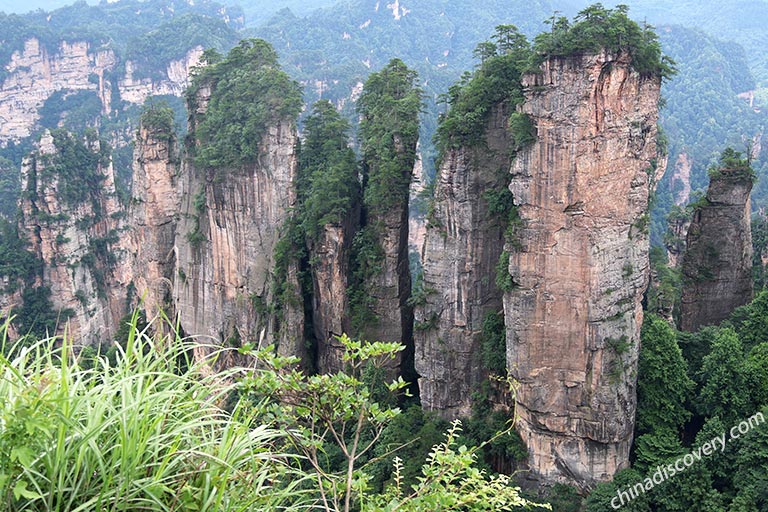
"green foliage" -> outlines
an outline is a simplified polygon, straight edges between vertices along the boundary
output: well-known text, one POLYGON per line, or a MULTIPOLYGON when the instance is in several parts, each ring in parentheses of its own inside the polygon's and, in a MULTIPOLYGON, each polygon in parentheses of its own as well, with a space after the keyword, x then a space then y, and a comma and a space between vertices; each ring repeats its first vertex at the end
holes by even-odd
POLYGON ((7 279, 8 284, 4 287, 3 292, 7 294, 14 293, 22 284, 31 283, 42 270, 42 262, 36 258, 34 254, 27 250, 28 244, 19 234, 17 225, 10 223, 4 219, 0 219, 0 276, 7 279))
MULTIPOLYGON (((51 132, 56 150, 55 155, 38 155, 37 158, 43 159, 44 168, 35 179, 44 182, 54 180, 58 182, 59 197, 69 206, 74 207, 84 203, 90 200, 96 214, 100 213, 100 204, 98 200, 99 191, 105 176, 102 170, 103 166, 108 165, 111 155, 111 148, 104 140, 97 140, 95 132, 86 132, 84 139, 64 130, 55 130, 51 132)), ((34 184, 34 180, 30 179, 30 189, 34 184)))
POLYGON ((47 99, 39 111, 40 118, 38 122, 41 127, 53 130, 62 125, 69 130, 80 133, 93 126, 101 114, 102 104, 97 92, 88 90, 74 91, 62 89, 51 94, 47 99))
POLYGON ((501 376, 505 376, 507 372, 506 359, 506 331, 503 312, 487 312, 483 320, 481 338, 481 351, 483 366, 491 373, 501 376))
POLYGON ((56 332, 57 328, 63 326, 70 317, 74 315, 74 311, 69 309, 57 310, 53 305, 51 299, 51 289, 47 286, 26 286, 22 294, 22 306, 13 321, 19 332, 23 335, 29 335, 35 338, 42 339, 56 332))
POLYGON ((364 168, 364 205, 371 216, 382 216, 390 211, 407 205, 413 167, 416 157, 416 146, 419 136, 419 116, 422 106, 422 91, 417 85, 417 74, 398 59, 393 59, 381 71, 371 74, 364 85, 362 93, 357 103, 357 108, 361 117, 360 126, 361 149, 364 168))
POLYGON ((413 328, 417 331, 426 331, 436 329, 438 325, 439 318, 439 314, 437 312, 433 312, 423 321, 416 321, 413 328))
MULTIPOLYGON (((275 355, 271 347, 256 354, 264 369, 255 371, 244 383, 244 391, 252 395, 257 414, 267 415, 287 434, 293 447, 305 457, 317 482, 317 504, 328 510, 350 510, 353 497, 357 500, 366 487, 366 479, 357 466, 360 460, 373 449, 385 426, 401 412, 396 408, 389 408, 371 400, 371 392, 361 379, 364 368, 370 364, 381 367, 395 358, 405 347, 397 343, 372 343, 353 341, 345 335, 337 338, 345 349, 343 360, 347 366, 347 373, 308 376, 292 366, 299 361, 295 358, 285 358, 275 355), (324 448, 325 443, 333 444, 342 451, 345 463, 342 471, 336 472, 328 463, 324 448)), ((391 393, 397 393, 408 385, 400 378, 386 385, 391 393)))
POLYGON ((545 499, 551 504, 553 512, 582 512, 583 499, 578 489, 572 486, 560 483, 555 483, 545 494, 545 499))
POLYGON ((525 467, 528 454, 527 448, 514 427, 513 411, 498 407, 499 403, 508 400, 513 403, 516 384, 507 376, 491 376, 488 380, 481 385, 481 389, 473 394, 472 413, 470 417, 462 420, 465 427, 462 437, 462 443, 478 447, 478 464, 482 469, 512 475, 517 468, 525 467))
MULTIPOLYGON (((612 482, 598 484, 594 491, 591 493, 586 502, 586 512, 606 512, 614 509, 610 502, 617 497, 617 490, 623 490, 643 480, 643 475, 634 469, 626 469, 617 473, 612 482)), ((626 505, 621 507, 621 510, 627 512, 650 512, 651 510, 647 496, 642 494, 639 498, 631 501, 626 505)))
POLYGON ((510 116, 508 125, 512 139, 512 151, 516 153, 528 145, 532 144, 536 139, 536 129, 528 115, 520 112, 513 112, 510 116))
MULTIPOLYGON (((521 78, 531 58, 530 46, 524 35, 513 25, 502 25, 497 27, 492 42, 481 43, 475 51, 482 61, 477 70, 473 74, 465 73, 459 82, 448 89, 446 99, 450 106, 448 112, 441 117, 436 136, 438 148, 443 152, 448 148, 466 145, 474 146, 482 142, 489 116, 493 107, 505 102, 512 108, 523 101, 521 78)), ((519 149, 534 139, 534 131, 529 119, 523 114, 515 113, 510 116, 509 127, 514 143, 514 149, 519 149)))
MULTIPOLYGON (((427 298, 431 295, 435 294, 437 290, 433 288, 425 286, 424 281, 424 276, 423 271, 419 268, 411 271, 412 275, 415 275, 412 292, 407 302, 409 307, 421 306, 427 303, 427 298)), ((418 258, 415 262, 419 263, 418 258)))
POLYGON ((141 125, 151 131, 154 136, 161 140, 170 141, 175 135, 175 114, 166 101, 152 102, 150 101, 144 104, 140 120, 141 125))
POLYGON ((444 439, 444 433, 450 425, 447 421, 442 419, 431 413, 424 411, 420 405, 413 404, 392 420, 384 429, 377 444, 372 453, 373 457, 366 467, 371 477, 369 484, 373 492, 379 493, 393 483, 394 470, 391 459, 392 455, 396 453, 403 461, 399 477, 402 483, 406 485, 412 485, 416 484, 421 473, 421 466, 433 447, 444 439))
POLYGON ((431 512, 436 510, 493 511, 531 510, 529 508, 552 509, 550 505, 533 503, 521 497, 519 487, 513 487, 510 477, 503 475, 495 475, 489 476, 483 471, 476 468, 476 450, 459 444, 458 439, 461 432, 461 422, 456 420, 448 431, 445 439, 442 443, 435 445, 422 469, 422 473, 417 484, 407 489, 402 483, 402 459, 395 458, 394 484, 382 495, 373 497, 368 506, 363 510, 377 510, 384 511, 407 510, 411 512, 431 512))
POLYGON ((743 392, 747 388, 744 350, 742 342, 735 332, 728 327, 717 331, 711 346, 711 351, 704 357, 701 372, 705 380, 699 394, 697 404, 701 413, 707 417, 718 416, 728 424, 739 421, 753 413, 749 397, 743 392))
POLYGON ((342 118, 331 103, 327 101, 318 101, 313 107, 311 115, 306 119, 304 127, 306 135, 299 154, 299 180, 300 220, 303 229, 310 240, 315 240, 323 226, 327 224, 343 224, 360 199, 360 185, 358 177, 358 170, 353 150, 349 146, 348 133, 350 128, 348 122, 342 118))
POLYGON ((7 158, 0 156, 0 217, 8 220, 15 218, 17 210, 17 204, 21 186, 21 182, 18 168, 15 163, 7 158))
POLYGON ((768 292, 762 290, 750 303, 735 310, 730 319, 745 347, 748 350, 768 340, 768 292))
MULTIPOLYGON (((736 495, 730 509, 734 512, 745 512, 755 510, 764 510, 768 508, 768 430, 764 424, 758 428, 751 430, 743 439, 743 444, 737 454, 733 466, 737 469, 733 479, 736 495)), ((761 412, 765 418, 768 418, 768 408, 763 408, 761 412)))
POLYGON ((753 182, 757 180, 757 176, 752 167, 749 159, 743 157, 742 153, 734 150, 728 146, 721 154, 718 167, 712 167, 708 170, 708 174, 711 180, 722 179, 747 179, 753 182))
POLYGON ((311 281, 307 282, 306 276, 304 276, 300 285, 302 289, 298 290, 288 282, 288 275, 291 267, 305 260, 307 256, 306 237, 298 218, 294 216, 288 220, 284 227, 285 231, 275 247, 272 287, 274 303, 268 305, 262 297, 252 296, 251 300, 255 311, 260 314, 268 312, 275 312, 281 316, 284 306, 290 304, 297 305, 301 299, 300 294, 309 296, 312 285, 311 281))
POLYGON ((753 215, 751 223, 751 231, 753 248, 752 267, 754 285, 754 289, 759 292, 765 288, 768 283, 768 275, 766 275, 766 270, 762 262, 762 258, 763 254, 768 254, 768 218, 762 215, 753 215))
POLYGON ((504 292, 509 292, 513 290, 515 286, 514 280, 509 272, 509 263, 510 253, 505 250, 501 254, 497 263, 495 282, 497 287, 504 292))
POLYGON ((196 250, 201 248, 203 243, 207 242, 207 238, 202 229, 202 222, 206 211, 207 199, 205 188, 201 188, 193 197, 193 205, 195 212, 193 215, 193 228, 187 233, 186 237, 192 248, 196 250))
MULTIPOLYGON (((673 512, 684 512, 692 510, 699 510, 711 512, 725 512, 723 497, 715 487, 711 472, 703 465, 697 463, 683 472, 675 475, 674 480, 654 488, 652 498, 656 510, 663 510, 673 512)), ((667 463, 674 462, 671 458, 667 463)))
POLYGON ((356 233, 352 243, 351 256, 351 278, 348 290, 349 298, 351 326, 354 332, 360 332, 367 325, 375 324, 379 320, 372 310, 371 297, 367 287, 371 277, 380 272, 384 259, 383 250, 376 237, 375 231, 372 226, 365 226, 356 233))
POLYGON ((635 460, 633 464, 633 468, 645 473, 654 471, 658 465, 662 464, 669 460, 684 454, 684 449, 680 440, 678 431, 673 429, 666 425, 661 425, 651 429, 645 433, 636 438, 634 447, 635 453, 635 460))
POLYGON ((665 428, 676 434, 691 416, 686 406, 693 390, 694 383, 689 379, 687 366, 676 340, 675 332, 666 321, 652 314, 647 314, 641 332, 641 348, 638 366, 638 411, 636 428, 639 433, 653 432, 658 429, 665 428))
POLYGON ((146 331, 138 332, 135 315, 126 348, 118 351, 114 367, 104 358, 97 358, 94 369, 84 368, 67 340, 45 339, 23 350, 18 346, 9 348, 10 357, 0 357, 0 493, 3 511, 91 510, 202 511, 272 510, 285 506, 302 506, 302 474, 290 468, 291 457, 275 449, 284 434, 256 422, 239 404, 227 412, 221 406, 237 387, 234 377, 238 372, 210 373, 211 360, 192 363, 186 355, 201 342, 175 338, 151 339, 146 331))
POLYGON ((286 120, 293 120, 301 110, 302 102, 299 86, 279 69, 276 53, 266 41, 255 39, 240 41, 222 60, 197 69, 187 94, 190 111, 195 111, 196 95, 201 87, 211 87, 212 91, 206 112, 201 116, 195 132, 199 147, 195 147, 197 166, 210 168, 236 168, 255 161, 259 155, 259 148, 268 126, 286 120))
POLYGON ((658 38, 652 28, 646 25, 642 28, 627 16, 628 10, 627 5, 620 5, 613 9, 605 8, 599 2, 579 11, 572 24, 564 17, 553 19, 551 23, 552 30, 538 35, 534 41, 534 49, 539 61, 551 56, 565 57, 596 53, 604 49, 613 52, 627 52, 631 57, 631 66, 643 75, 669 79, 675 72, 674 62, 662 54, 658 38))

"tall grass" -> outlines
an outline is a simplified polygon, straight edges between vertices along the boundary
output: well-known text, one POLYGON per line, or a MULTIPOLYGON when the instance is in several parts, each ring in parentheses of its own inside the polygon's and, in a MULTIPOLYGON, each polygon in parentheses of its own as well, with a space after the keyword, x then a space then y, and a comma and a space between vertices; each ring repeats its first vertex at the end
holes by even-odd
POLYGON ((301 500, 301 476, 293 473, 290 456, 278 453, 282 438, 281 433, 253 422, 238 404, 224 409, 236 388, 234 374, 210 373, 210 361, 194 362, 188 358, 193 343, 175 336, 155 337, 137 329, 134 315, 126 348, 118 350, 114 365, 105 356, 82 365, 66 338, 43 340, 30 345, 5 346, 5 334, 0 362, 0 511, 241 511, 297 508, 301 500))

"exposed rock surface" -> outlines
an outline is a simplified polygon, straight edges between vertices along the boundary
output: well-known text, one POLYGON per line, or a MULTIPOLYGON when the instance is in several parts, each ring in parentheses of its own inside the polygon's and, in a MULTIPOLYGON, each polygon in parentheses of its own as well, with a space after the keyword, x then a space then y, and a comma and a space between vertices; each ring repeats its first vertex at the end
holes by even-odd
POLYGON ((676 269, 680 263, 681 257, 685 250, 686 238, 691 221, 690 209, 686 208, 668 216, 668 236, 665 236, 665 244, 667 251, 669 266, 676 269))
POLYGON ((147 77, 136 76, 133 63, 129 60, 125 64, 125 75, 117 83, 121 98, 131 103, 140 104, 149 96, 158 95, 169 95, 182 96, 187 87, 191 70, 199 64, 203 51, 202 46, 196 46, 188 51, 183 58, 171 61, 167 64, 164 75, 160 80, 147 77))
POLYGON ((628 466, 636 403, 636 373, 643 294, 648 282, 648 199, 653 180, 652 163, 656 157, 657 113, 660 79, 645 78, 631 69, 629 55, 603 54, 568 58, 552 58, 542 64, 541 73, 524 76, 526 100, 521 110, 529 115, 537 131, 537 141, 518 155, 513 164, 510 188, 523 223, 516 248, 510 247, 509 269, 515 288, 504 295, 508 368, 521 384, 517 392, 517 428, 528 448, 531 473, 549 481, 562 481, 582 485, 610 479, 617 471, 628 466))
POLYGON ((673 192, 675 205, 684 206, 690 201, 691 187, 691 176, 693 164, 693 160, 691 156, 684 152, 680 152, 674 166, 674 171, 669 182, 673 192))
POLYGON ((116 89, 122 99, 137 104, 142 103, 148 96, 167 94, 181 95, 188 83, 190 69, 198 64, 203 48, 198 46, 189 50, 183 58, 167 63, 163 78, 157 79, 136 76, 132 63, 126 61, 126 73, 114 83, 110 72, 115 69, 118 60, 112 49, 94 49, 85 41, 60 42, 55 50, 49 49, 36 38, 31 38, 25 42, 23 51, 14 52, 6 66, 8 75, 0 86, 0 145, 29 136, 39 117, 39 110, 54 92, 63 90, 72 91, 93 90, 101 100, 103 112, 109 112, 112 106, 112 91, 116 89))
POLYGON ((423 251, 425 304, 417 308, 414 334, 416 371, 419 375, 420 398, 424 407, 448 417, 469 416, 471 412, 471 395, 488 375, 482 366, 480 341, 485 313, 502 311, 502 293, 496 285, 496 269, 504 244, 504 223, 501 215, 490 212, 485 193, 506 185, 510 160, 507 108, 503 105, 494 109, 486 129, 485 144, 448 150, 438 172, 433 209, 423 251))
POLYGON ((322 372, 336 371, 343 368, 343 348, 334 337, 351 331, 349 312, 348 287, 350 266, 349 261, 352 240, 357 226, 355 221, 359 216, 359 208, 355 214, 350 214, 343 225, 326 224, 321 230, 316 243, 309 248, 312 265, 313 289, 313 319, 314 335, 317 342, 317 369, 322 372))
MULTIPOLYGON (((207 342, 229 342, 232 346, 245 341, 263 345, 280 339, 281 345, 294 344, 289 348, 282 345, 281 350, 299 356, 303 348, 303 338, 296 339, 296 333, 303 333, 303 323, 295 324, 303 315, 288 313, 294 321, 289 324, 294 335, 283 333, 284 338, 278 337, 279 324, 269 309, 274 302, 271 274, 275 265, 275 248, 295 200, 296 157, 295 148, 297 140, 296 127, 292 121, 284 120, 270 126, 260 144, 258 161, 238 169, 197 169, 189 158, 183 163, 179 182, 181 202, 181 213, 176 232, 176 268, 173 296, 182 326, 187 333, 211 337, 207 342)), ((210 89, 203 88, 198 93, 196 115, 204 112, 210 89)), ((298 292, 298 269, 292 267, 288 272, 288 284, 298 292)))
POLYGON ((181 199, 178 189, 179 157, 175 136, 158 129, 142 125, 138 131, 134 156, 131 201, 127 219, 130 229, 122 239, 127 255, 127 269, 121 273, 121 284, 134 287, 149 318, 155 317, 161 310, 170 313, 175 266, 175 246, 176 224, 179 218, 181 199))
MULTIPOLYGON (((120 250, 113 250, 123 225, 118 214, 121 210, 116 196, 111 162, 101 160, 94 169, 98 178, 98 186, 88 191, 88 197, 76 202, 67 202, 61 192, 65 182, 57 169, 59 152, 50 133, 46 132, 41 139, 36 150, 22 165, 21 181, 23 194, 20 206, 20 235, 30 242, 30 249, 43 263, 42 281, 36 284, 50 287, 52 303, 56 309, 67 311, 72 315, 69 319, 63 318, 60 326, 63 330, 66 319, 67 334, 85 344, 95 344, 108 341, 113 333, 119 318, 126 312, 128 299, 125 289, 112 287, 112 269, 122 257, 120 250)), ((100 154, 99 141, 90 141, 87 149, 94 154, 100 154)), ((81 183, 81 187, 93 187, 92 183, 81 183)))
POLYGON ((694 331, 705 325, 716 324, 727 318, 734 309, 749 302, 753 295, 752 264, 752 247, 750 209, 750 194, 752 187, 752 179, 743 173, 732 173, 727 170, 722 170, 711 178, 705 201, 696 207, 686 239, 686 250, 683 257, 683 287, 681 303, 681 330, 694 331))
POLYGON ((90 45, 85 42, 61 42, 56 51, 51 53, 37 38, 31 38, 25 42, 23 51, 13 53, 10 62, 6 64, 8 75, 0 88, 0 141, 16 140, 30 135, 31 130, 38 117, 38 110, 53 92, 64 89, 73 90, 92 90, 99 94, 105 109, 109 108, 110 95, 109 85, 104 78, 105 72, 112 69, 116 63, 116 57, 111 50, 91 51, 90 45))
POLYGON ((408 253, 408 202, 406 194, 404 201, 381 215, 369 217, 369 224, 377 226, 377 241, 382 250, 383 258, 380 268, 365 285, 370 298, 370 308, 377 321, 364 326, 359 338, 370 341, 401 342, 407 345, 412 340, 413 322, 413 309, 408 303, 411 291, 411 278, 408 253))

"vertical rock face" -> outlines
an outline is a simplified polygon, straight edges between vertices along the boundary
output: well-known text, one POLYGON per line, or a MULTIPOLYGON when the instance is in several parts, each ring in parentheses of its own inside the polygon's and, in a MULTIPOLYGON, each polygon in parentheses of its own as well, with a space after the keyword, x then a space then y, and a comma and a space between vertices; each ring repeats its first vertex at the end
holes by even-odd
POLYGON ((143 103, 146 98, 153 95, 170 95, 181 96, 189 83, 189 78, 192 68, 198 65, 204 49, 200 46, 196 46, 188 51, 183 58, 171 61, 167 64, 163 78, 159 80, 147 77, 135 77, 133 62, 129 61, 125 63, 126 72, 124 77, 117 82, 121 98, 129 102, 138 104, 143 103))
POLYGON ((157 79, 136 76, 132 62, 126 62, 126 74, 114 83, 109 80, 109 72, 115 69, 118 59, 112 49, 93 50, 90 44, 84 41, 60 42, 55 50, 51 50, 34 37, 25 42, 24 49, 13 53, 9 62, 5 66, 9 73, 0 86, 0 144, 29 136, 39 117, 39 110, 55 91, 94 91, 101 101, 104 113, 111 110, 112 91, 116 89, 122 99, 132 103, 140 104, 151 95, 170 94, 180 96, 189 83, 190 70, 199 63, 203 49, 199 46, 190 49, 183 58, 168 62, 161 78, 157 79))
POLYGON ((352 241, 356 227, 355 219, 359 218, 359 207, 355 213, 351 214, 343 225, 327 224, 323 227, 315 244, 309 248, 312 262, 313 290, 313 325, 315 338, 318 342, 317 349, 317 366, 319 371, 324 372, 336 371, 343 368, 343 347, 336 341, 335 336, 350 332, 348 290, 349 272, 349 259, 352 241))
POLYGON ((42 281, 36 284, 50 287, 53 304, 57 309, 67 312, 69 318, 62 318, 60 328, 68 321, 67 334, 83 344, 95 344, 108 341, 119 318, 127 308, 126 292, 112 286, 112 268, 117 265, 123 254, 115 248, 122 225, 119 213, 121 209, 116 197, 113 172, 111 162, 103 155, 98 141, 77 142, 74 136, 63 133, 59 148, 50 132, 45 132, 36 151, 24 161, 21 175, 22 189, 20 235, 30 242, 30 249, 43 263, 42 281), (86 160, 73 160, 73 154, 86 160))
POLYGON ((512 166, 511 189, 523 224, 515 247, 510 247, 509 271, 515 288, 504 295, 508 367, 520 384, 517 394, 518 429, 528 448, 531 471, 544 479, 582 484, 610 479, 615 472, 627 466, 636 404, 636 371, 642 311, 641 300, 649 278, 647 212, 656 149, 657 119, 660 79, 645 78, 631 69, 629 55, 603 54, 551 59, 542 64, 541 73, 524 77, 526 101, 522 108, 536 127, 537 141, 518 155, 512 166))
POLYGON ((664 241, 666 246, 669 264, 670 268, 677 268, 681 261, 682 255, 685 251, 686 237, 691 221, 691 216, 689 208, 674 210, 668 215, 668 231, 664 241))
POLYGON ((693 164, 692 158, 687 153, 683 152, 679 154, 674 166, 674 171, 669 182, 673 192, 675 205, 684 206, 689 202, 691 191, 691 175, 693 164))
MULTIPOLYGON (((182 326, 187 333, 207 336, 233 344, 246 340, 257 343, 265 343, 277 339, 284 343, 296 343, 288 352, 296 355, 304 340, 285 334, 286 338, 275 338, 279 327, 268 310, 274 301, 271 276, 275 261, 275 247, 282 234, 281 230, 295 201, 296 147, 297 137, 293 121, 284 120, 269 127, 259 146, 258 161, 238 169, 196 169, 189 159, 183 163, 180 180, 181 213, 176 233, 176 270, 173 296, 182 326)), ((298 289, 298 269, 288 268, 288 286, 298 289)), ((198 111, 203 111, 208 90, 203 88, 197 98, 198 111)), ((303 332, 303 326, 292 323, 293 332, 303 332)))
POLYGON ((0 140, 15 140, 28 136, 38 117, 38 110, 49 96, 59 90, 93 90, 99 94, 105 109, 109 108, 110 93, 109 85, 104 79, 104 73, 115 66, 116 60, 113 50, 91 51, 89 44, 83 41, 77 42, 61 42, 55 52, 50 52, 37 38, 31 38, 25 42, 23 51, 14 52, 6 66, 9 74, 0 87, 0 140))
POLYGON ((506 184, 510 162, 508 114, 504 105, 494 109, 486 131, 486 147, 452 149, 447 152, 438 173, 433 210, 423 250, 425 304, 417 308, 414 334, 416 371, 420 376, 419 385, 421 401, 424 407, 450 417, 471 415, 471 396, 488 373, 482 368, 480 340, 484 317, 489 312, 497 312, 502 310, 502 293, 496 285, 496 269, 504 244, 504 226, 500 215, 491 213, 484 194, 506 184))
POLYGON ((408 256, 408 205, 407 200, 380 215, 369 217, 369 223, 377 226, 378 242, 382 250, 383 256, 380 269, 366 285, 370 294, 371 310, 377 319, 373 324, 365 326, 362 337, 370 341, 395 341, 399 342, 410 339, 413 322, 413 309, 407 303, 411 288, 411 279, 408 256))
POLYGON ((124 238, 124 245, 129 256, 127 260, 128 269, 122 273, 122 282, 127 286, 131 282, 150 319, 162 310, 170 314, 175 265, 175 235, 181 200, 178 190, 179 157, 174 136, 159 129, 142 125, 138 133, 134 154, 131 204, 127 218, 130 229, 124 238))
POLYGON ((696 208, 686 238, 686 247, 682 265, 684 282, 681 303, 681 330, 694 331, 705 325, 716 324, 727 318, 734 309, 749 302, 753 294, 752 265, 752 245, 750 217, 750 194, 752 187, 752 178, 742 173, 722 169, 711 178, 705 202, 696 208))

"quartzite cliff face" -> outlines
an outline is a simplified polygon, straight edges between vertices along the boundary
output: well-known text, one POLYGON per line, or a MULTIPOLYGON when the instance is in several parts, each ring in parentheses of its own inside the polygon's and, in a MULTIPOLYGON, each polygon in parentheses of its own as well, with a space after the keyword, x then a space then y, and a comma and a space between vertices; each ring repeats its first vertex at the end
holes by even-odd
POLYGON ((116 245, 123 227, 120 207, 115 191, 113 171, 108 152, 103 152, 98 140, 82 140, 65 132, 59 132, 54 136, 46 131, 37 146, 37 150, 23 162, 21 177, 22 191, 19 226, 20 236, 28 241, 30 250, 42 262, 42 273, 36 285, 50 287, 53 306, 63 312, 58 328, 68 327, 66 333, 83 344, 100 343, 114 335, 119 318, 128 310, 129 299, 125 288, 113 286, 112 272, 124 256, 116 245), (77 178, 70 173, 75 165, 80 167, 77 178))
POLYGON ((682 261, 683 285, 681 304, 681 330, 696 331, 702 326, 716 324, 727 318, 734 309, 751 301, 753 293, 751 220, 750 215, 750 197, 753 181, 748 172, 732 170, 725 168, 712 175, 705 200, 695 208, 686 239, 686 249, 682 261))
POLYGON ((506 104, 493 109, 486 131, 485 145, 448 149, 438 173, 433 206, 423 250, 424 304, 416 309, 415 347, 415 366, 419 377, 420 398, 424 407, 449 417, 471 416, 472 396, 489 373, 482 367, 480 342, 485 314, 502 311, 502 291, 496 286, 495 273, 504 243, 504 225, 501 215, 491 212, 485 195, 490 191, 506 186, 510 159, 510 143, 508 131, 508 114, 506 104))
MULTIPOLYGON (((270 308, 275 302, 272 275, 275 264, 275 248, 282 235, 291 208, 296 202, 295 182, 297 166, 295 150, 297 139, 296 127, 292 120, 282 120, 267 127, 266 134, 259 143, 258 160, 239 169, 197 169, 190 157, 183 162, 179 182, 181 210, 175 238, 176 262, 173 297, 182 327, 187 333, 212 337, 207 341, 235 345, 246 341, 262 344, 278 341, 281 351, 293 355, 300 355, 303 348, 303 311, 284 311, 291 319, 284 320, 282 332, 270 308)), ((204 115, 207 107, 210 89, 203 86, 198 92, 192 117, 204 115)), ((293 288, 299 298, 297 263, 291 263, 286 271, 287 285, 293 288)), ((190 126, 194 134, 195 122, 190 126)))
POLYGON ((11 140, 17 141, 31 134, 39 117, 39 110, 53 93, 59 91, 93 91, 102 103, 103 112, 108 113, 112 109, 113 91, 119 93, 119 98, 140 105, 148 96, 168 94, 180 95, 188 85, 189 71, 198 63, 203 51, 202 47, 191 48, 183 58, 168 62, 160 80, 136 76, 133 64, 129 61, 125 63, 125 74, 120 76, 113 73, 119 61, 112 49, 93 49, 90 43, 84 41, 60 42, 56 48, 50 49, 36 38, 31 38, 25 42, 23 50, 14 52, 6 65, 7 75, 0 87, 0 144, 4 145, 11 140))
POLYGON ((130 228, 122 238, 121 243, 127 255, 126 262, 117 273, 123 286, 134 288, 149 319, 153 318, 161 311, 173 315, 172 296, 175 266, 176 224, 179 218, 181 199, 178 188, 179 154, 174 134, 143 123, 138 132, 134 154, 131 200, 126 222, 130 228))
POLYGON ((641 300, 648 281, 648 256, 647 211, 656 155, 657 111, 661 79, 643 77, 631 69, 629 55, 603 53, 591 56, 550 59, 542 64, 541 73, 524 76, 526 100, 521 110, 530 116, 537 133, 536 143, 519 153, 512 166, 510 187, 523 224, 508 264, 515 289, 504 295, 508 367, 520 384, 517 394, 517 428, 528 448, 531 472, 550 481, 563 481, 580 484, 610 479, 616 471, 628 466, 636 403, 635 382, 642 311, 641 300))
POLYGON ((349 214, 343 223, 330 223, 322 226, 317 241, 309 247, 312 264, 313 298, 312 306, 314 335, 317 343, 317 369, 322 372, 333 372, 343 368, 343 349, 334 337, 351 332, 348 290, 350 267, 349 263, 352 241, 358 225, 359 207, 349 214))

